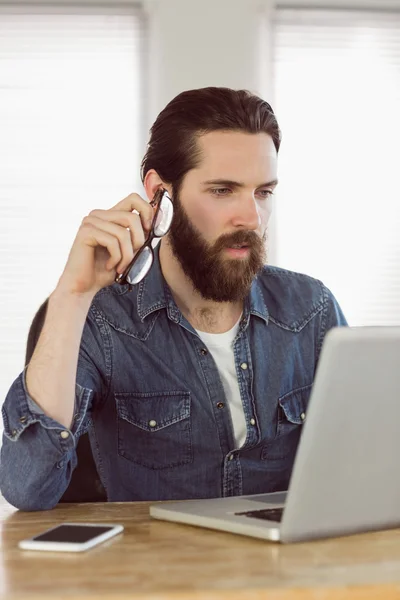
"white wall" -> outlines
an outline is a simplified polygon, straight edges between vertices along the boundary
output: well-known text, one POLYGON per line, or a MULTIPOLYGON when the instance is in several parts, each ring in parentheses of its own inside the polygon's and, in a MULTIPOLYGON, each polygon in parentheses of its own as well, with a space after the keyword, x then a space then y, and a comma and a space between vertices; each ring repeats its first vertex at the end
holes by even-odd
POLYGON ((212 85, 245 88, 260 94, 273 105, 274 103, 272 82, 270 21, 275 6, 296 5, 342 7, 374 7, 380 9, 394 7, 400 8, 400 0, 209 0, 143 0, 148 17, 150 35, 148 73, 149 104, 146 119, 148 127, 166 103, 183 90, 212 85))
MULTIPOLYGON (((183 90, 211 85, 245 88, 261 95, 274 106, 272 79, 270 22, 275 6, 296 5, 340 7, 349 8, 359 7, 386 8, 400 8, 400 0, 117 0, 47 0, 46 5, 75 5, 81 9, 86 5, 142 5, 147 15, 149 32, 147 65, 147 93, 148 103, 143 131, 143 146, 146 141, 148 128, 166 103, 183 90)), ((0 0, 0 5, 31 5, 40 4, 41 0, 0 0)))
POLYGON ((148 67, 150 100, 148 116, 150 124, 166 103, 183 90, 213 85, 237 88, 246 88, 260 93, 264 90, 269 73, 269 59, 267 46, 260 54, 260 45, 266 38, 265 33, 262 29, 266 22, 270 8, 271 2, 259 0, 203 0, 199 2, 195 0, 146 0, 145 4, 149 18, 150 34, 150 61, 148 67))

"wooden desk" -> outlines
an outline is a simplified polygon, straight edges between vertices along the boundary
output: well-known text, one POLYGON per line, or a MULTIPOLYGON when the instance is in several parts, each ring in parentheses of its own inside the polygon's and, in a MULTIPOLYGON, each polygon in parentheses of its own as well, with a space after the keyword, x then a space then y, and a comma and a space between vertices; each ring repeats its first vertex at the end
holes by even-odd
POLYGON ((149 519, 148 504, 123 503, 111 504, 64 504, 50 511, 22 514, 3 502, 0 507, 2 518, 0 556, 0 598, 9 600, 32 599, 108 599, 199 600, 205 598, 212 600, 289 600, 339 600, 350 599, 387 600, 400 599, 400 530, 358 535, 345 538, 284 546, 231 534, 149 519), (18 541, 64 521, 121 522, 125 527, 125 533, 83 554, 22 551, 17 548, 18 541))

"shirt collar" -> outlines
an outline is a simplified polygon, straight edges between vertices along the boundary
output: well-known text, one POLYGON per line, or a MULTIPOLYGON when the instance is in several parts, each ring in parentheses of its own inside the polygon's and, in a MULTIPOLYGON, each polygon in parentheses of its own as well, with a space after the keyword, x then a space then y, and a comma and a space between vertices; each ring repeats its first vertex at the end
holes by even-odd
POLYGON ((267 325, 269 321, 269 313, 265 302, 264 295, 261 288, 259 281, 259 275, 253 280, 250 292, 245 303, 245 312, 244 316, 246 316, 246 308, 249 314, 254 315, 259 317, 264 320, 267 325))
MULTIPOLYGON (((138 287, 137 306, 137 310, 139 318, 143 322, 146 317, 152 313, 166 308, 170 319, 178 324, 182 320, 182 315, 174 300, 171 291, 164 278, 161 269, 159 257, 159 251, 160 243, 154 250, 154 263, 148 274, 140 283, 138 287)), ((247 327, 249 321, 250 315, 258 316, 268 324, 269 316, 268 310, 264 300, 263 294, 257 276, 253 282, 248 296, 246 297, 242 322, 242 326, 247 327)))
POLYGON ((180 322, 181 314, 173 298, 170 290, 162 274, 159 257, 159 251, 160 243, 154 249, 154 262, 148 274, 140 283, 138 287, 137 306, 138 315, 142 322, 149 315, 154 312, 163 309, 167 307, 168 315, 174 322, 180 322))

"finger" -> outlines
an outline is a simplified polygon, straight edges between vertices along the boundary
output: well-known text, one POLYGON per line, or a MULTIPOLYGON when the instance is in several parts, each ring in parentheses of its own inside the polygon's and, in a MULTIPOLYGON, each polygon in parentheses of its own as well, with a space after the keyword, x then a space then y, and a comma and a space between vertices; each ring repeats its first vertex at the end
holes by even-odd
POLYGON ((137 250, 145 243, 146 239, 145 233, 144 233, 140 217, 141 216, 134 214, 131 215, 130 233, 133 241, 132 243, 135 251, 137 250))
POLYGON ((97 228, 89 224, 83 224, 80 229, 80 234, 84 243, 93 248, 100 247, 106 248, 110 256, 106 264, 107 270, 112 270, 122 260, 122 254, 118 238, 103 230, 97 228))
MULTIPOLYGON (((101 227, 99 221, 106 222, 110 222, 116 224, 124 229, 129 228, 133 246, 136 250, 145 243, 145 236, 141 221, 140 216, 136 214, 113 210, 105 210, 97 209, 99 210, 94 210, 89 213, 88 217, 85 217, 84 221, 88 219, 97 227, 101 227), (89 219, 95 219, 92 221, 89 219)), ((109 228, 108 231, 112 232, 109 228)))
POLYGON ((126 228, 112 222, 107 221, 94 216, 89 216, 84 219, 84 224, 93 226, 97 229, 102 230, 112 235, 118 240, 120 249, 121 257, 120 261, 116 264, 118 273, 122 273, 133 259, 136 250, 139 249, 144 242, 144 234, 140 222, 139 217, 137 217, 139 222, 135 226, 137 231, 131 231, 126 228))
POLYGON ((153 216, 153 207, 149 203, 136 193, 133 193, 128 196, 111 208, 111 210, 121 210, 127 212, 131 212, 135 210, 139 213, 144 229, 150 229, 153 216))

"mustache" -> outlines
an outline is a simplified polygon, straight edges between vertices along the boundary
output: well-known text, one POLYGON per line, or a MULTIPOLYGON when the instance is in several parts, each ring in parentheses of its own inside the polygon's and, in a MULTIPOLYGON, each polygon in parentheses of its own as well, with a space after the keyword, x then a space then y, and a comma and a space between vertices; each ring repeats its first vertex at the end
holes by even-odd
POLYGON ((236 245, 245 245, 251 248, 259 248, 262 246, 265 239, 265 234, 262 238, 254 231, 242 230, 228 234, 225 234, 219 237, 217 241, 215 242, 213 250, 218 253, 220 251, 226 248, 236 245))

